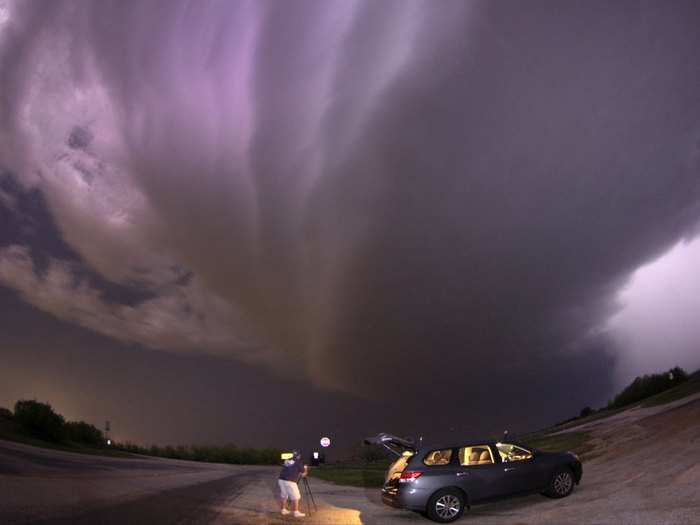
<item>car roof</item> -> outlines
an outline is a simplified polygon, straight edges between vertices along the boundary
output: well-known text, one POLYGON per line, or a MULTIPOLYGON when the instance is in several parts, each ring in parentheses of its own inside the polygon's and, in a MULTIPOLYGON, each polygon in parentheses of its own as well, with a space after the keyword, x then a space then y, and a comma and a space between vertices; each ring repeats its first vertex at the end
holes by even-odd
MULTIPOLYGON (((418 451, 418 453, 439 450, 451 449, 483 445, 494 445, 501 442, 490 437, 489 439, 477 440, 470 440, 454 444, 436 445, 438 446, 428 445, 422 446, 418 451)), ((505 443, 515 445, 532 450, 534 448, 515 440, 506 440, 505 443)))

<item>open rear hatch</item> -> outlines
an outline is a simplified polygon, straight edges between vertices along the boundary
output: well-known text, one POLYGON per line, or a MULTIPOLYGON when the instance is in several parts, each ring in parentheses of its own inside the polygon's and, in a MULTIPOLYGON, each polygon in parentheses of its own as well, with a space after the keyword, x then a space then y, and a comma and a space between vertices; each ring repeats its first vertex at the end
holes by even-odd
POLYGON ((416 453, 417 449, 414 442, 409 438, 402 438, 386 433, 381 433, 376 436, 367 438, 363 441, 368 445, 377 445, 385 447, 398 457, 389 467, 385 479, 384 492, 388 492, 395 493, 398 483, 401 474, 406 467, 409 459, 416 453))
POLYGON ((383 446, 398 456, 402 456, 405 452, 415 453, 417 449, 413 440, 409 438, 402 438, 386 433, 381 433, 375 436, 367 438, 363 441, 368 445, 378 445, 383 446))

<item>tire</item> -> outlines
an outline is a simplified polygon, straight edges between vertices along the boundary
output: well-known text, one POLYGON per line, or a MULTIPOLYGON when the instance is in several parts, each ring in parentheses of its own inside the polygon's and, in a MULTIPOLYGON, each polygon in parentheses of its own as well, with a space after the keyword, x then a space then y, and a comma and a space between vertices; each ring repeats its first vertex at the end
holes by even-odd
POLYGON ((460 518, 464 511, 466 503, 464 494, 460 490, 447 488, 436 492, 429 500, 426 510, 427 517, 432 520, 439 523, 450 523, 460 518))
POLYGON ((575 483, 573 474, 571 470, 567 468, 562 468, 555 471, 550 481, 549 487, 543 494, 548 497, 557 499, 569 496, 573 490, 575 483))

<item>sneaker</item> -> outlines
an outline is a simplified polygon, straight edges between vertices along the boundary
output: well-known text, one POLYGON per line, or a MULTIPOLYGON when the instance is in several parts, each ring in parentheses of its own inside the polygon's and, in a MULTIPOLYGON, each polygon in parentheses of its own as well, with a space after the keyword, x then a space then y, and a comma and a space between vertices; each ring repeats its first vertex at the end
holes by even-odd
POLYGON ((288 515, 292 512, 286 509, 281 509, 281 514, 284 515, 288 515))
POLYGON ((293 515, 297 518, 305 517, 306 515, 306 514, 299 511, 295 511, 293 515))

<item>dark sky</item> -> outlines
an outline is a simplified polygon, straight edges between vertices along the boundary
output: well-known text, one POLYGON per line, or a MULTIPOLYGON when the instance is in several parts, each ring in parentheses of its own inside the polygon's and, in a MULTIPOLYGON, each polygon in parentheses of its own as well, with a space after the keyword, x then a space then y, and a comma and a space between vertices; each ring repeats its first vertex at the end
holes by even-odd
POLYGON ((326 433, 345 449, 370 432, 387 431, 441 438, 534 429, 604 403, 634 375, 680 365, 692 370, 700 366, 697 324, 700 248, 694 243, 700 212, 700 12, 697 1, 653 2, 360 2, 0 1, 0 406, 24 397, 49 400, 66 416, 99 424, 110 418, 116 438, 148 443, 225 443, 310 447, 326 433))

